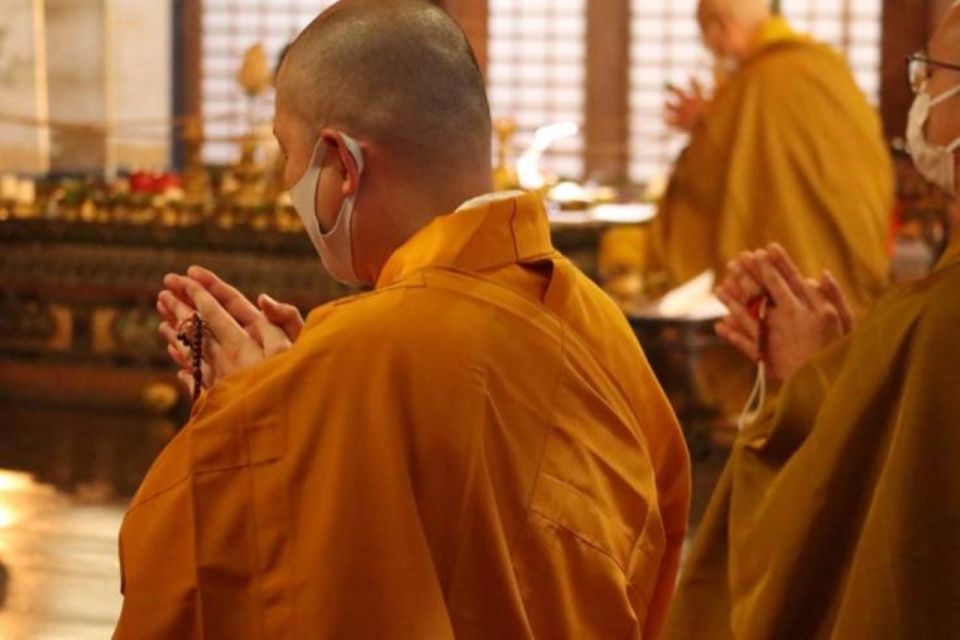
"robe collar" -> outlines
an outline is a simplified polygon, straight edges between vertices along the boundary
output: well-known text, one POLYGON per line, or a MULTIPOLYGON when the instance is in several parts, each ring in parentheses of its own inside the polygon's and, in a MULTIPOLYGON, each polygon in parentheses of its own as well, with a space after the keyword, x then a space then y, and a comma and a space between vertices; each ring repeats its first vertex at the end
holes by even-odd
POLYGON ((413 273, 431 267, 451 268, 464 271, 479 272, 505 267, 513 264, 533 262, 556 255, 551 239, 549 223, 541 196, 533 193, 522 193, 503 198, 479 199, 467 204, 468 208, 437 217, 394 252, 383 267, 376 285, 377 290, 397 283, 413 273))
POLYGON ((763 53, 771 47, 785 43, 810 41, 808 37, 795 31, 786 19, 781 16, 774 16, 764 23, 757 32, 751 45, 747 57, 747 61, 763 53))

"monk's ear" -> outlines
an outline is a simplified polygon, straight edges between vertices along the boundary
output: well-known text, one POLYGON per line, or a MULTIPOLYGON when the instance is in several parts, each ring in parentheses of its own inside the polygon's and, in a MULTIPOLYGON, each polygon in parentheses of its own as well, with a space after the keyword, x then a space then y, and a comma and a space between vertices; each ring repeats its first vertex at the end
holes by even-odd
POLYGON ((360 175, 360 169, 344 138, 342 133, 331 129, 325 129, 321 134, 331 150, 336 153, 336 163, 343 177, 342 184, 342 195, 346 197, 356 193, 359 187, 360 175))

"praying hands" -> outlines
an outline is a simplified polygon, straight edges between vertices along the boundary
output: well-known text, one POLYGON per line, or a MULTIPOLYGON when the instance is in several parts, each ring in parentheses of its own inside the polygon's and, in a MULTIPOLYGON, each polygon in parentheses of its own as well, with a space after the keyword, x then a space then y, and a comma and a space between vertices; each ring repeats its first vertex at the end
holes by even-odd
POLYGON ((187 270, 187 275, 169 274, 163 279, 165 288, 158 296, 156 308, 163 319, 158 330, 166 340, 169 355, 181 368, 178 377, 190 391, 194 392, 194 366, 189 348, 178 340, 179 329, 190 321, 196 312, 204 319, 205 330, 201 368, 203 389, 209 389, 220 379, 253 366, 266 359, 289 349, 298 336, 303 326, 303 319, 296 307, 278 302, 263 293, 255 305, 236 289, 208 270, 195 266, 187 270))
POLYGON ((692 133, 699 127, 707 108, 710 98, 698 80, 692 78, 688 91, 671 85, 667 86, 669 97, 665 106, 667 124, 685 133, 692 133))
POLYGON ((853 316, 842 292, 831 274, 825 271, 819 280, 804 278, 781 245, 773 244, 766 249, 742 254, 728 265, 726 277, 716 291, 717 297, 729 308, 730 314, 716 325, 717 334, 756 362, 764 362, 772 379, 784 381, 820 351, 852 329, 853 316), (765 306, 762 319, 757 311, 765 306))

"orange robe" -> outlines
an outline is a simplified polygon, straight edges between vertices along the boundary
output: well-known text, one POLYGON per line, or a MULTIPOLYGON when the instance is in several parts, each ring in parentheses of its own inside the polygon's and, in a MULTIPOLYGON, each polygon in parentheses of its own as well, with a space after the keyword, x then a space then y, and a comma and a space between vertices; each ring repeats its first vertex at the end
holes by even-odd
POLYGON ((787 382, 778 399, 759 420, 741 433, 713 496, 685 570, 665 634, 670 640, 779 640, 785 638, 850 639, 960 639, 960 317, 960 237, 933 276, 897 289, 878 301, 874 310, 851 334, 819 356, 787 382))
POLYGON ((684 441, 672 412, 623 316, 606 296, 552 248, 546 215, 538 198, 529 195, 490 203, 438 218, 397 251, 386 264, 375 291, 315 309, 292 350, 217 384, 199 403, 190 422, 159 457, 140 488, 124 520, 120 540, 124 601, 116 638, 655 638, 673 589, 689 506, 689 465, 684 441))
POLYGON ((701 124, 677 162, 653 228, 655 255, 676 285, 688 281, 709 268, 722 275, 728 262, 745 250, 753 250, 776 240, 784 246, 804 273, 818 275, 826 268, 832 272, 858 311, 864 311, 886 288, 888 281, 887 241, 894 204, 894 170, 879 118, 857 86, 846 62, 832 49, 793 32, 783 17, 770 20, 759 33, 750 56, 733 76, 718 90, 701 124))

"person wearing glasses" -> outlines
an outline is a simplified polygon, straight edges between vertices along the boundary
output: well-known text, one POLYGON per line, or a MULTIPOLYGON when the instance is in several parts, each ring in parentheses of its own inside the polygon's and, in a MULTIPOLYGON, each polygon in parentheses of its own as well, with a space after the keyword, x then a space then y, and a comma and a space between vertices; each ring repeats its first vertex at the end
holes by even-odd
MULTIPOLYGON (((960 306, 960 233, 955 229, 935 272, 924 280, 888 291, 862 320, 855 322, 840 290, 808 279, 780 245, 753 252, 733 263, 719 293, 732 312, 717 330, 751 359, 762 360, 773 376, 786 381, 778 399, 740 434, 697 537, 668 620, 666 639, 777 640, 784 638, 960 639, 960 306), (760 296, 772 301, 765 322, 759 323, 747 308, 760 296)), ((910 78, 917 96, 909 117, 908 148, 922 176, 956 196, 960 160, 960 5, 955 3, 935 32, 927 52, 910 57, 910 78)))
MULTIPOLYGON (((888 240, 894 204, 894 175, 891 157, 883 136, 880 119, 856 83, 847 63, 836 51, 794 31, 783 17, 771 13, 769 0, 701 0, 696 14, 704 44, 712 53, 724 79, 709 99, 700 90, 674 91, 668 110, 668 123, 689 133, 689 143, 678 158, 652 230, 652 270, 662 272, 675 287, 711 269, 721 278, 729 261, 743 251, 775 241, 784 245, 805 272, 817 273, 828 268, 848 294, 856 313, 864 312, 888 284, 889 268, 888 240)), ((704 400, 728 416, 740 412, 753 381, 752 368, 734 353, 706 353, 699 371, 704 400)))

